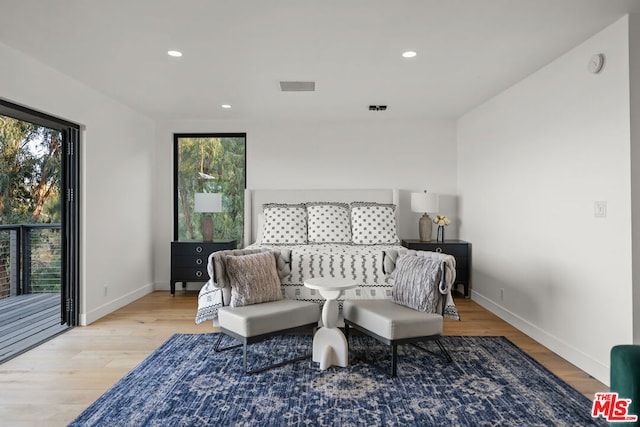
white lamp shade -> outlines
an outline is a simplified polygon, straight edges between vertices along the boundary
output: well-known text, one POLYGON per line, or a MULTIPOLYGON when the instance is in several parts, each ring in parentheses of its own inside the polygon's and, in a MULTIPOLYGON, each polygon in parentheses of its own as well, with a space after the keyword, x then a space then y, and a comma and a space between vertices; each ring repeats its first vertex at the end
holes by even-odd
POLYGON ((194 212, 206 212, 204 213, 221 212, 222 210, 221 197, 221 193, 195 193, 194 212))
POLYGON ((411 193, 411 209, 413 212, 430 213, 439 212, 439 198, 437 194, 424 192, 422 193, 411 193))

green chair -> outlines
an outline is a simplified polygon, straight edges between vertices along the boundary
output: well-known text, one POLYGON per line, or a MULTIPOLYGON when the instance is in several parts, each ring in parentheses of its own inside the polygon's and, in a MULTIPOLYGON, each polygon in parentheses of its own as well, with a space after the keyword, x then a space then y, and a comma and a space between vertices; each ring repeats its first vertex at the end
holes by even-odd
MULTIPOLYGON (((618 393, 619 398, 626 398, 631 399, 631 403, 628 408, 628 414, 633 415, 640 415, 640 345, 619 345, 613 347, 610 354, 611 359, 610 364, 610 391, 618 393)), ((622 422, 618 423, 612 422, 611 425, 628 426, 640 426, 640 422, 622 422)))

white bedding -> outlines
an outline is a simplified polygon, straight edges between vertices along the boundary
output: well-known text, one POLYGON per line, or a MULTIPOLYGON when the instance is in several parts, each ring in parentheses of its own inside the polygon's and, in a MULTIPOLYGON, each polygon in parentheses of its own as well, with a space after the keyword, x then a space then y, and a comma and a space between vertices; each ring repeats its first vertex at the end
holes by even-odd
MULTIPOLYGON (((317 291, 304 287, 304 280, 313 277, 326 277, 347 278, 355 280, 358 284, 356 288, 345 291, 338 304, 341 308, 343 299, 384 299, 392 297, 393 280, 390 275, 399 251, 407 251, 402 246, 391 244, 379 244, 373 245, 324 243, 320 244, 273 245, 253 243, 244 249, 268 248, 280 250, 290 268, 289 274, 280 275, 284 295, 288 298, 316 302, 322 305, 325 300, 317 291), (385 251, 394 255, 385 257, 385 251)), ((377 204, 399 206, 400 202, 399 191, 394 189, 377 189, 299 190, 256 190, 246 189, 245 194, 245 243, 250 242, 262 241, 262 225, 259 219, 265 204, 308 204, 312 207, 319 202, 330 204, 349 203, 353 206, 359 201, 366 201, 363 205, 377 204)), ((221 291, 213 283, 213 271, 210 258, 209 273, 212 278, 202 289, 200 293, 196 323, 217 318, 217 309, 222 305, 221 291)), ((394 235, 382 241, 397 241, 397 209, 395 209, 390 228, 394 230, 394 235)), ((449 292, 447 292, 447 311, 450 307, 456 312, 449 292)), ((363 232, 372 225, 366 223, 363 232)), ((362 242, 354 238, 352 242, 362 242)), ((353 230, 353 223, 349 224, 353 230)))
MULTIPOLYGON (((281 277, 282 290, 287 298, 315 302, 322 305, 325 300, 317 291, 304 287, 304 280, 313 277, 326 277, 349 278, 358 281, 358 287, 345 291, 343 296, 338 300, 341 308, 343 299, 383 299, 392 298, 393 280, 390 273, 395 267, 395 262, 399 254, 421 254, 396 245, 361 245, 327 244, 282 246, 260 245, 254 244, 245 249, 263 248, 280 250, 290 269, 290 274, 281 277)), ((222 306, 221 292, 211 279, 200 291, 196 323, 216 319, 218 308, 222 306)), ((445 295, 445 317, 458 320, 460 319, 449 289, 455 278, 455 259, 451 258, 451 263, 448 270, 448 287, 442 291, 445 295)), ((213 279, 212 257, 209 256, 209 272, 213 279)), ((436 256, 441 254, 429 253, 436 256)))
POLYGON ((383 250, 401 250, 406 248, 396 245, 360 245, 338 244, 314 244, 283 246, 259 245, 250 245, 247 249, 263 248, 276 249, 286 248, 291 250, 290 261, 291 274, 281 280, 285 294, 288 298, 322 303, 324 300, 317 291, 304 287, 304 280, 313 277, 332 277, 353 279, 359 283, 357 288, 345 291, 343 297, 339 299, 369 299, 390 298, 392 288, 392 281, 384 271, 383 262, 383 250))

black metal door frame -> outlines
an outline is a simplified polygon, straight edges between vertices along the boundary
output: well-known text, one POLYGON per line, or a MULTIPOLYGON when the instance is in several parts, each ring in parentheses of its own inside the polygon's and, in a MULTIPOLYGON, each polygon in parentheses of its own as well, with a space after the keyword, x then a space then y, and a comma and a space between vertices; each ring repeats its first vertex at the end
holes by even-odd
POLYGON ((62 119, 4 100, 0 98, 0 114, 17 119, 37 124, 48 128, 57 130, 62 133, 63 158, 61 199, 62 205, 62 230, 61 234, 62 256, 61 317, 61 323, 72 327, 78 324, 79 301, 80 235, 80 212, 79 208, 80 178, 80 126, 62 119))

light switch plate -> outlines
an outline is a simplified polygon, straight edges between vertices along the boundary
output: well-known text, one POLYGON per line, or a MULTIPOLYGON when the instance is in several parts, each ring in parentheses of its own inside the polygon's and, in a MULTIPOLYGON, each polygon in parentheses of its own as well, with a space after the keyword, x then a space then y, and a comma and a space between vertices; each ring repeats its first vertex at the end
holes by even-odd
POLYGON ((594 216, 597 218, 605 218, 607 215, 607 202, 605 201, 598 201, 594 202, 594 216))

